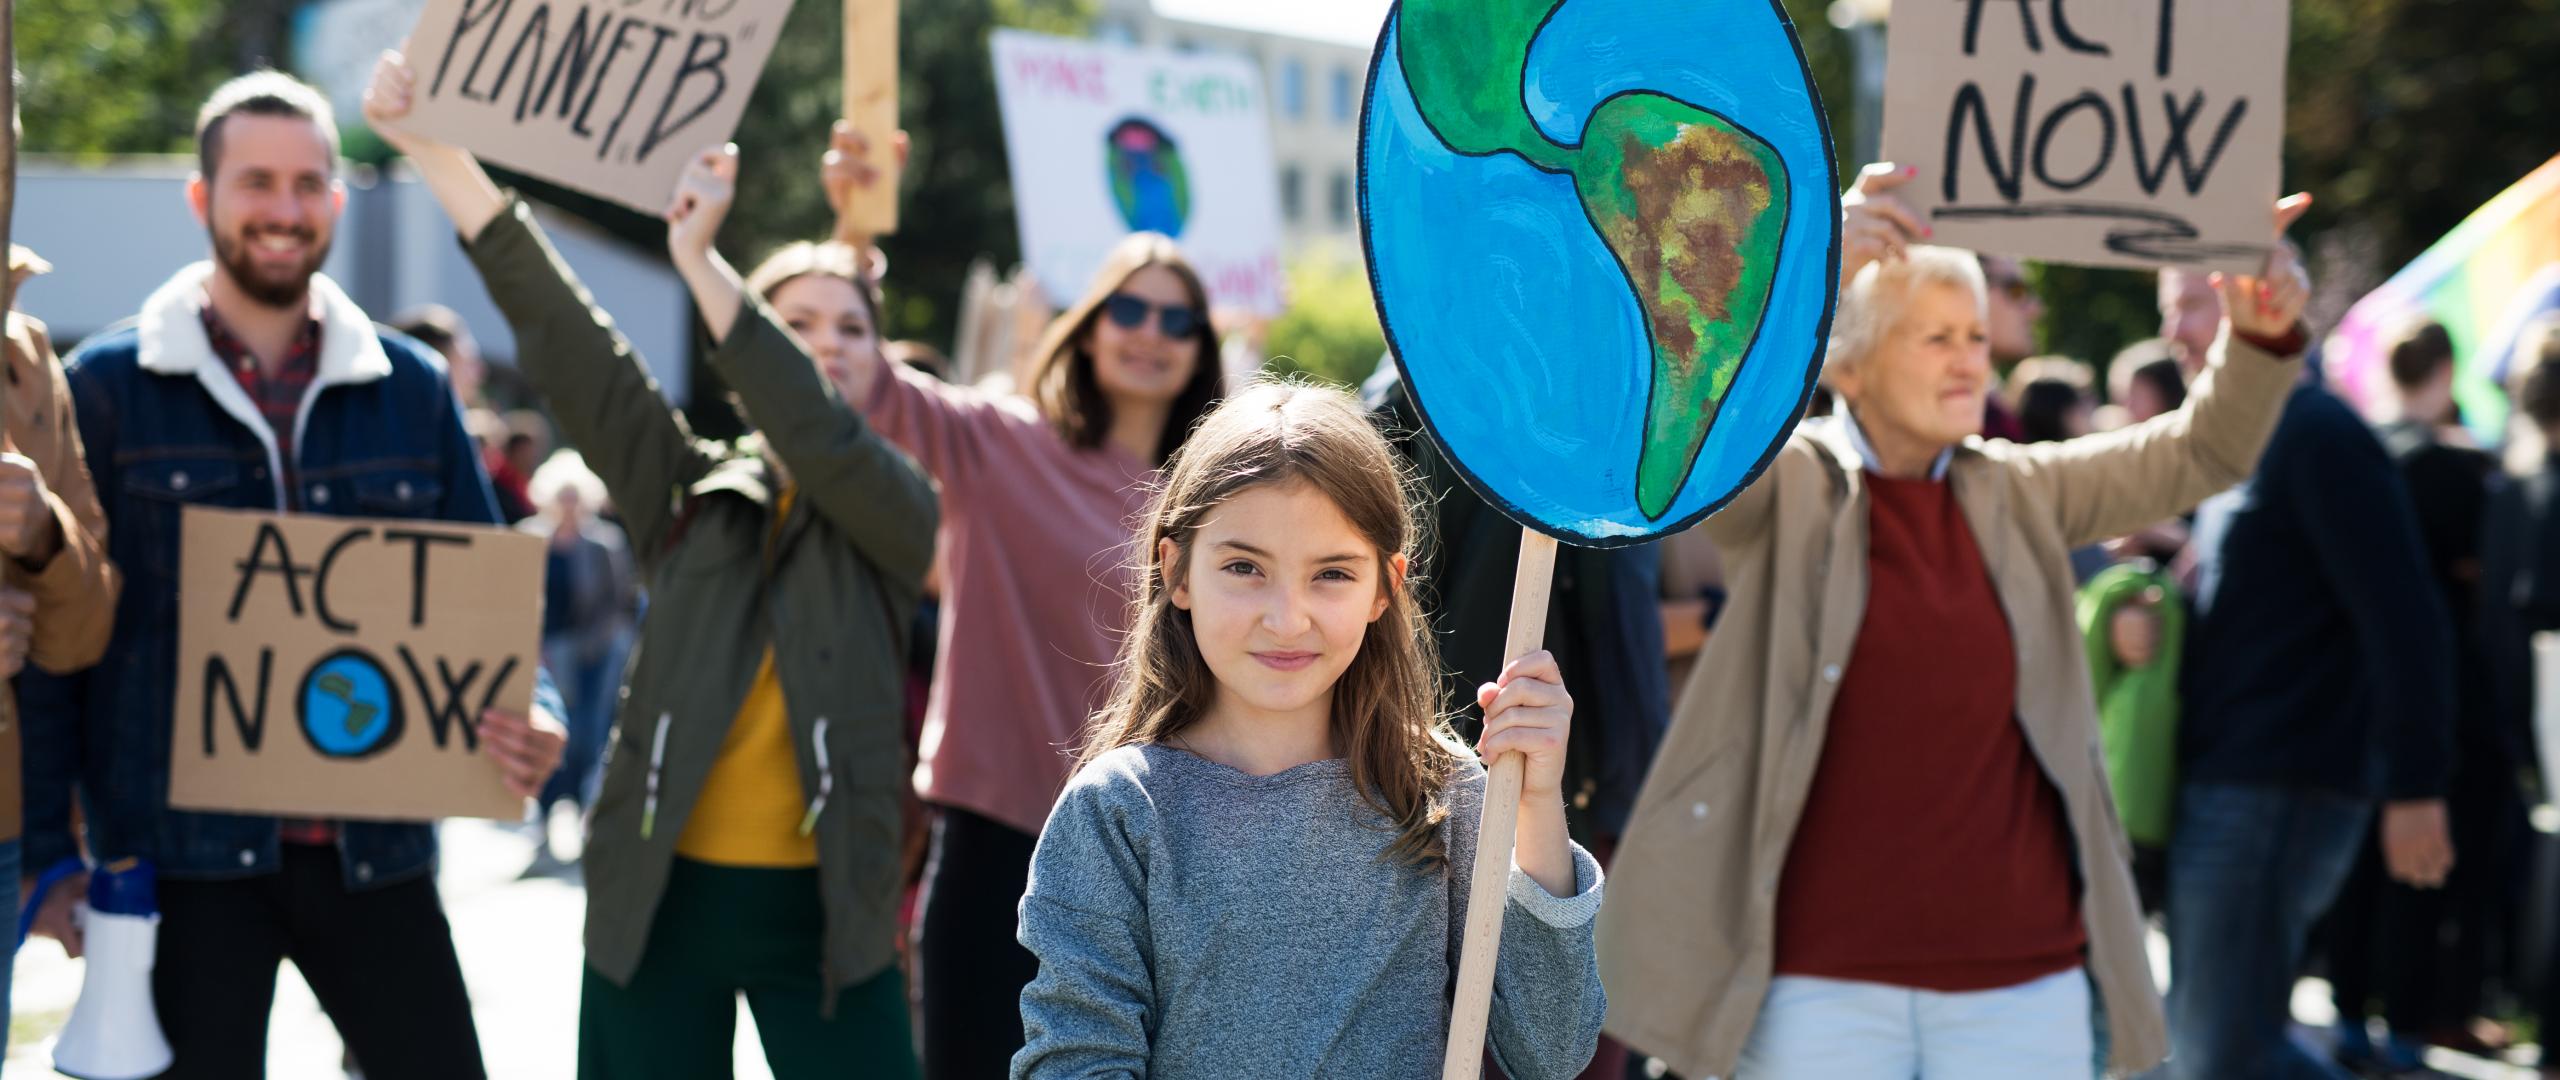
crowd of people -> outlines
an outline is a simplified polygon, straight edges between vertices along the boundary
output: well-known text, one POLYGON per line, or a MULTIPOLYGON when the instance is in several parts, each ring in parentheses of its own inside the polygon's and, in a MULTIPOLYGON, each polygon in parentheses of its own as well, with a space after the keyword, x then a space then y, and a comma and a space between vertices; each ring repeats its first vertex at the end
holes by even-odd
MULTIPOLYGON (((10 312, 5 454, 0 452, 0 671, 15 677, 0 893, 49 868, 148 859, 161 880, 153 992, 181 1077, 260 1076, 279 962, 297 965, 367 1078, 486 1075, 435 876, 432 825, 199 813, 168 804, 184 505, 514 525, 546 540, 535 709, 480 717, 482 747, 516 795, 575 815, 586 903, 576 1059, 584 1079, 727 1076, 742 996, 776 1077, 1425 1076, 1440 1061, 1490 758, 1525 759, 1487 1057, 1504 1076, 1820 1078, 2333 1076, 2415 1070, 2423 1047, 2503 1050, 2493 994, 2560 993, 2560 952, 2520 964, 2535 738, 2533 634, 2560 629, 2560 455, 2513 474, 2462 426, 2444 329, 2413 324, 2392 350, 2398 410, 2369 420, 2323 389, 2291 197, 2256 274, 2160 274, 2161 337, 2127 345, 2106 368, 2033 353, 2044 309, 2019 262, 1935 245, 1897 193, 1917 170, 1871 165, 1841 199, 1840 295, 1816 403, 1759 477, 1692 533, 1651 546, 1563 552, 1541 652, 1502 654, 1519 536, 1424 435, 1391 364, 1362 393, 1225 376, 1204 282, 1169 238, 1129 236, 1031 351, 1018 389, 953 385, 883 334, 880 264, 863 240, 789 244, 741 274, 714 243, 747 178, 729 146, 698 151, 665 206, 666 246, 751 435, 698 437, 533 218, 466 150, 404 130, 417 75, 396 52, 377 65, 364 116, 433 192, 510 329, 528 410, 493 410, 471 330, 432 307, 380 328, 319 270, 344 201, 331 108, 312 88, 270 71, 228 82, 201 109, 190 201, 213 252, 58 362, 39 322, 10 312), (2341 1021, 2325 1055, 2288 1035, 2292 986, 2314 964, 2330 976, 2341 1021), (2165 998, 2145 948, 2157 928, 2171 947, 2165 998)), ((2560 448, 2560 322, 2529 333, 2514 362, 2520 438, 2560 448)), ((840 125, 817 168, 834 202, 884 181, 865 133, 840 125)), ((79 954, 78 877, 29 902, 39 931, 79 954)))

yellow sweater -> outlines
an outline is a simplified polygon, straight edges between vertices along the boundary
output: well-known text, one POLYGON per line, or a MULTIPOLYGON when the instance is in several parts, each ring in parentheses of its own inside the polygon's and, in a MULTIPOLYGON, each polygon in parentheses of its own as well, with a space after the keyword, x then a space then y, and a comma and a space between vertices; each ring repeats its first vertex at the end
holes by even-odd
MULTIPOLYGON (((819 863, 815 836, 800 832, 805 805, 784 695, 776 672, 772 647, 768 645, 751 688, 740 704, 708 778, 676 847, 677 853, 700 862, 739 867, 790 868, 812 867, 819 863)), ((788 513, 794 492, 786 490, 776 502, 773 519, 777 532, 788 513)))

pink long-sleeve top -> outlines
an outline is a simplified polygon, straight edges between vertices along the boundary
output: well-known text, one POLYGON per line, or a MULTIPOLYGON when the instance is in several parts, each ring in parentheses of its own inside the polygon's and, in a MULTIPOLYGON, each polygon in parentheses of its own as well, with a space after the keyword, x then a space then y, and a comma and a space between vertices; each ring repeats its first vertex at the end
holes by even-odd
POLYGON ((1088 715, 1102 703, 1133 593, 1133 530, 1156 470, 1116 447, 1075 448, 1022 397, 998 397, 938 381, 901 364, 882 363, 863 407, 870 424, 916 459, 941 484, 944 565, 937 668, 929 696, 914 784, 925 801, 966 809, 1030 834, 1038 834, 1071 769, 1072 755, 1088 715))

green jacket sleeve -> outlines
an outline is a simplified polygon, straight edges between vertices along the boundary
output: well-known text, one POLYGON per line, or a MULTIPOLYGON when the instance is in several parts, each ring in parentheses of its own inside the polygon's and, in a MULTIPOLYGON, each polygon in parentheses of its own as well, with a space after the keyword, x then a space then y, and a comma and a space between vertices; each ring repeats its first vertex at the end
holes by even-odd
POLYGON ((883 437, 819 375, 813 362, 761 301, 749 295, 711 361, 720 375, 735 390, 774 454, 788 467, 803 498, 847 536, 867 560, 902 580, 921 580, 933 558, 940 503, 933 485, 914 460, 883 437))
POLYGON ((653 563, 663 555, 687 487, 708 472, 715 460, 661 394, 647 367, 547 240, 522 202, 514 200, 465 248, 515 335, 518 365, 554 415, 567 441, 582 451, 587 465, 605 484, 643 563, 653 563))

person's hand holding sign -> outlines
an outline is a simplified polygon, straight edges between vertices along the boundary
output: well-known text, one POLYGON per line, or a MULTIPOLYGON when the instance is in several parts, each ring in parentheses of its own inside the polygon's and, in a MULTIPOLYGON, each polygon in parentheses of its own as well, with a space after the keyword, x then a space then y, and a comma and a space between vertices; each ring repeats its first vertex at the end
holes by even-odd
POLYGON ((673 266, 683 278, 714 341, 726 341, 739 313, 745 293, 743 280, 712 244, 735 199, 738 158, 736 144, 725 144, 699 151, 683 170, 664 216, 668 223, 668 246, 673 266))
POLYGON ((679 268, 707 265, 718 230, 734 202, 738 160, 735 144, 727 144, 699 152, 681 174, 674 196, 664 215, 669 224, 668 244, 671 257, 679 268))
POLYGON ((63 536, 40 472, 32 460, 15 452, 0 453, 0 551, 32 570, 47 565, 62 546, 63 536))
POLYGON ((2311 207, 2312 196, 2301 192, 2278 201, 2275 210, 2276 243, 2260 276, 2213 273, 2209 279, 2222 297, 2226 322, 2235 333, 2266 339, 2285 339, 2295 328, 2309 297, 2310 281, 2294 245, 2283 239, 2283 233, 2311 207))
POLYGON ((413 113, 416 96, 416 74, 398 51, 387 50, 379 56, 372 79, 363 96, 363 113, 368 124, 385 143, 411 160, 423 180, 444 206, 466 241, 473 240, 505 208, 505 199, 471 153, 449 144, 404 130, 399 125, 413 113))
POLYGON ((1908 245, 1923 241, 1933 233, 1898 195, 1891 194, 1917 176, 1916 168, 1874 162, 1862 169, 1853 187, 1842 196, 1840 280, 1844 286, 1869 263, 1900 258, 1908 245))
MULTIPOLYGON (((848 202, 857 191, 867 191, 884 182, 895 183, 895 177, 903 173, 909 160, 911 146, 908 134, 903 130, 892 133, 890 147, 897 169, 887 172, 868 164, 871 140, 845 119, 833 124, 829 149, 820 160, 822 185, 832 213, 841 218, 848 202)), ((870 252, 875 261, 878 257, 870 236, 850 237, 840 236, 845 241, 870 252)))
POLYGON ((483 713, 478 733, 489 758, 497 764, 510 792, 525 799, 538 795, 563 758, 567 736, 563 723, 538 706, 530 715, 494 708, 483 713))
POLYGON ((1518 866, 1552 895, 1569 896, 1578 891, 1575 870, 1567 841, 1561 788, 1573 707, 1552 653, 1542 649, 1510 661, 1497 681, 1480 686, 1477 699, 1486 722, 1476 750, 1488 765, 1503 753, 1517 751, 1526 759, 1520 795, 1515 855, 1518 866))

